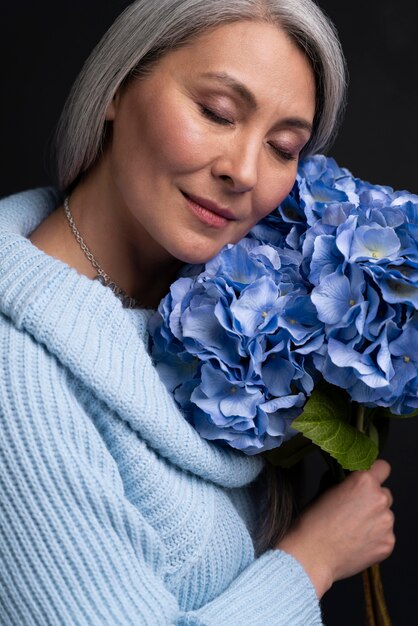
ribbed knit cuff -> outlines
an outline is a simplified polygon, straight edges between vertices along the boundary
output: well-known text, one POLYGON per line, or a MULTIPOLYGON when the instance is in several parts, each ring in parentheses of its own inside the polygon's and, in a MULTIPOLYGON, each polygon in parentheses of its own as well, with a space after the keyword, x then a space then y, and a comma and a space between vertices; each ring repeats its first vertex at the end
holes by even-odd
POLYGON ((212 626, 223 624, 230 626, 317 626, 322 624, 320 606, 314 589, 308 576, 300 564, 291 556, 279 550, 269 550, 254 562, 232 583, 228 590, 213 601, 198 610, 183 616, 179 621, 180 626, 195 626, 199 625, 212 626))

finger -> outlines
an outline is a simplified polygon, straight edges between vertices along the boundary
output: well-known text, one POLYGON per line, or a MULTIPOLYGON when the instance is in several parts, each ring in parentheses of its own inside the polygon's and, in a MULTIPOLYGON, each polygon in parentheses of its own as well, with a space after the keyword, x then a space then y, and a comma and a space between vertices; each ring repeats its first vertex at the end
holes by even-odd
POLYGON ((388 462, 382 459, 378 459, 371 467, 369 471, 378 481, 381 485, 388 478, 391 472, 391 467, 388 462))
POLYGON ((385 494, 386 495, 388 500, 388 504, 389 508, 391 508, 393 503, 393 497, 391 492, 389 488, 383 487, 382 490, 385 494))

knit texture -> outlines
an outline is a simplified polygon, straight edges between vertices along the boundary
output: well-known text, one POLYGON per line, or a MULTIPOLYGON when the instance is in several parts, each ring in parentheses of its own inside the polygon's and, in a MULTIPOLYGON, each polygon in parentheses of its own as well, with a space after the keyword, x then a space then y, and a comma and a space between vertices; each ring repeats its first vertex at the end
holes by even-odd
POLYGON ((322 623, 315 591, 299 562, 279 550, 271 550, 256 559, 247 522, 254 516, 247 488, 262 470, 262 461, 205 441, 188 425, 159 378, 147 352, 147 310, 125 310, 111 291, 35 248, 26 237, 62 200, 57 192, 47 189, 18 194, 0 202, 0 621, 3 626, 56 625, 150 625, 307 626, 322 623))

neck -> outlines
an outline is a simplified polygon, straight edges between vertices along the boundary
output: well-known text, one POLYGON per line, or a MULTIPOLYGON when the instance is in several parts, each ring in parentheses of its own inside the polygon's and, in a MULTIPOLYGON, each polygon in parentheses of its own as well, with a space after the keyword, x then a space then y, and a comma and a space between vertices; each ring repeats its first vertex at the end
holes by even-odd
POLYGON ((71 202, 75 221, 79 230, 101 267, 119 287, 144 306, 154 308, 168 291, 182 264, 156 245, 138 221, 123 208, 111 205, 105 201, 113 196, 108 190, 100 191, 104 188, 85 181, 73 192, 71 202))
MULTIPOLYGON (((100 173, 93 172, 75 188, 70 198, 71 213, 78 231, 100 267, 119 288, 145 308, 156 308, 159 302, 168 292, 171 284, 175 279, 182 263, 168 254, 153 242, 137 220, 119 207, 114 207, 109 200, 113 195, 106 184, 100 184, 100 173)), ((86 256, 76 239, 65 216, 64 209, 60 206, 31 236, 31 241, 47 253, 65 262, 82 274, 94 279, 98 273, 86 256)))

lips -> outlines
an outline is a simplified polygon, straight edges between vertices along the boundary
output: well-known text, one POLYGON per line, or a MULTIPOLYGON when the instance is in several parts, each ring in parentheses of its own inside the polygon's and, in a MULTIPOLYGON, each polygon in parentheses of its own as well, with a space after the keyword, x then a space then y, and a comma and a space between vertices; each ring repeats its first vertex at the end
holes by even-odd
POLYGON ((182 191, 183 196, 185 197, 192 209, 199 212, 200 215, 209 217, 209 214, 222 219, 222 223, 230 221, 234 221, 238 219, 233 212, 232 212, 227 208, 220 205, 210 200, 199 197, 182 191))

